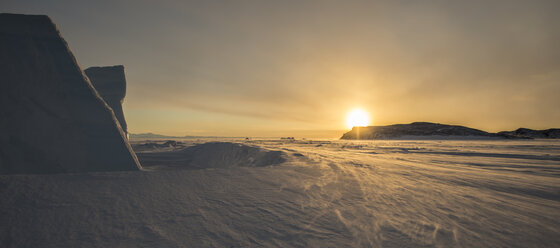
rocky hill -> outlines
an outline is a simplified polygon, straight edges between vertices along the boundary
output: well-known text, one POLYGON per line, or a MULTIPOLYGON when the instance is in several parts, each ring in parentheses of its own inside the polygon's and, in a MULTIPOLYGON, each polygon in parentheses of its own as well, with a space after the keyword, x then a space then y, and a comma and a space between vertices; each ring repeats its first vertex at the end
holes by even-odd
POLYGON ((355 127, 350 131, 344 134, 340 139, 384 139, 399 138, 405 136, 460 136, 483 137, 497 137, 497 135, 480 130, 456 125, 450 125, 426 122, 416 122, 408 124, 399 124, 384 126, 355 127))
POLYGON ((560 137, 560 129, 556 128, 543 130, 536 130, 524 128, 519 128, 519 129, 512 131, 503 131, 498 133, 498 135, 504 136, 508 136, 516 138, 527 138, 548 139, 559 139, 560 137))
POLYGON ((398 124, 383 126, 353 127, 351 131, 344 134, 340 139, 361 139, 365 140, 372 139, 401 139, 405 138, 447 139, 486 139, 490 138, 503 139, 556 139, 560 138, 560 129, 532 130, 533 129, 522 128, 512 131, 504 131, 496 133, 492 133, 459 125, 453 125, 425 122, 415 122, 408 124, 398 124))

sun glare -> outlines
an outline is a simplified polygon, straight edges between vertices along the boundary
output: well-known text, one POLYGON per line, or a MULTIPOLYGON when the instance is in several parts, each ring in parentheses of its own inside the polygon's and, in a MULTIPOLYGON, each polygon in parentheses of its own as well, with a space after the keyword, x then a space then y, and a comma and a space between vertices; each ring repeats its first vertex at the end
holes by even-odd
POLYGON ((362 126, 367 126, 370 124, 369 115, 367 112, 361 109, 355 109, 348 113, 346 121, 347 127, 350 128, 357 126, 364 127, 362 126))

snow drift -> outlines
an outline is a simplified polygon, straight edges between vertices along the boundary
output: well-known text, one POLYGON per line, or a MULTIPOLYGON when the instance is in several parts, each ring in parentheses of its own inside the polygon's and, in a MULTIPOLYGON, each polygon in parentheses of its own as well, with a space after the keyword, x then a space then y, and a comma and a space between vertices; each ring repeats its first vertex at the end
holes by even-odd
POLYGON ((138 170, 140 166, 113 113, 110 108, 97 93, 81 69, 65 41, 55 25, 48 16, 40 15, 0 14, 0 170, 0 174, 29 173, 48 173, 102 171, 138 170))
POLYGON ((238 143, 226 142, 210 142, 208 143, 198 144, 178 150, 161 152, 155 152, 139 153, 138 156, 145 168, 152 166, 160 166, 191 169, 214 168, 249 167, 259 167, 273 165, 282 163, 286 161, 284 152, 280 151, 270 150, 258 147, 238 143))
MULTIPOLYGON (((554 140, 402 141, 377 141, 257 140, 222 143, 196 144, 216 139, 181 139, 200 163, 213 160, 218 166, 223 155, 240 164, 252 154, 270 151, 283 151, 287 161, 278 166, 195 169, 154 170, 46 175, 0 175, 0 247, 521 247, 560 247, 560 144, 554 140), (291 154, 303 154, 296 160, 291 154)), ((187 158, 178 144, 168 143, 167 147, 153 146, 152 155, 162 153, 169 156, 152 157, 154 163, 162 165, 187 158)), ((147 146, 139 158, 149 153, 147 146)), ((163 145, 168 141, 156 141, 163 145)))

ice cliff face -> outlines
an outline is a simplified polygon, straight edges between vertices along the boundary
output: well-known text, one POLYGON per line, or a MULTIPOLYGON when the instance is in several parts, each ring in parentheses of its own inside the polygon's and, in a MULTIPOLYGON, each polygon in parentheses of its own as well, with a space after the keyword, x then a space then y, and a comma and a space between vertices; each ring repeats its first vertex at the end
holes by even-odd
POLYGON ((115 66, 97 67, 91 67, 85 70, 84 71, 97 91, 112 109, 125 135, 127 135, 127 125, 124 116, 122 105, 126 92, 126 81, 124 71, 124 66, 120 65, 115 66))
POLYGON ((340 139, 386 139, 397 138, 405 136, 466 136, 489 137, 496 137, 496 135, 483 131, 462 126, 423 122, 415 122, 408 124, 399 124, 384 126, 355 127, 350 131, 344 134, 340 139))
POLYGON ((92 171, 138 170, 140 165, 116 119, 114 114, 92 86, 75 59, 67 44, 50 18, 46 16, 30 15, 0 14, 0 174, 83 172, 92 171))

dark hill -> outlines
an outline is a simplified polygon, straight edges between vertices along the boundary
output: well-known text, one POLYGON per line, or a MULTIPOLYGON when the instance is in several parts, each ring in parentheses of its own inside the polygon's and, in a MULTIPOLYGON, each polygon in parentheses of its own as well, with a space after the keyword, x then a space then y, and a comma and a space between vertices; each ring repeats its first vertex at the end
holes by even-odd
POLYGON ((432 136, 435 139, 441 138, 464 139, 486 139, 490 138, 517 139, 556 139, 560 138, 560 129, 532 130, 533 129, 522 128, 512 131, 504 131, 496 133, 492 133, 459 125, 451 125, 426 122, 415 122, 408 124, 398 124, 383 126, 353 127, 351 131, 344 134, 340 139, 361 139, 365 140, 372 139, 390 139, 407 138, 407 136, 426 137, 432 136))
POLYGON ((559 139, 560 137, 560 129, 555 128, 551 129, 541 130, 536 130, 524 128, 519 128, 519 129, 512 131, 503 131, 498 133, 498 135, 504 136, 508 136, 516 138, 530 138, 555 139, 559 139))
POLYGON ((497 135, 480 130, 456 125, 450 125, 426 122, 416 122, 408 124, 399 124, 384 126, 355 127, 350 131, 344 134, 340 139, 385 139, 398 138, 404 136, 465 136, 488 137, 497 137, 497 135))

